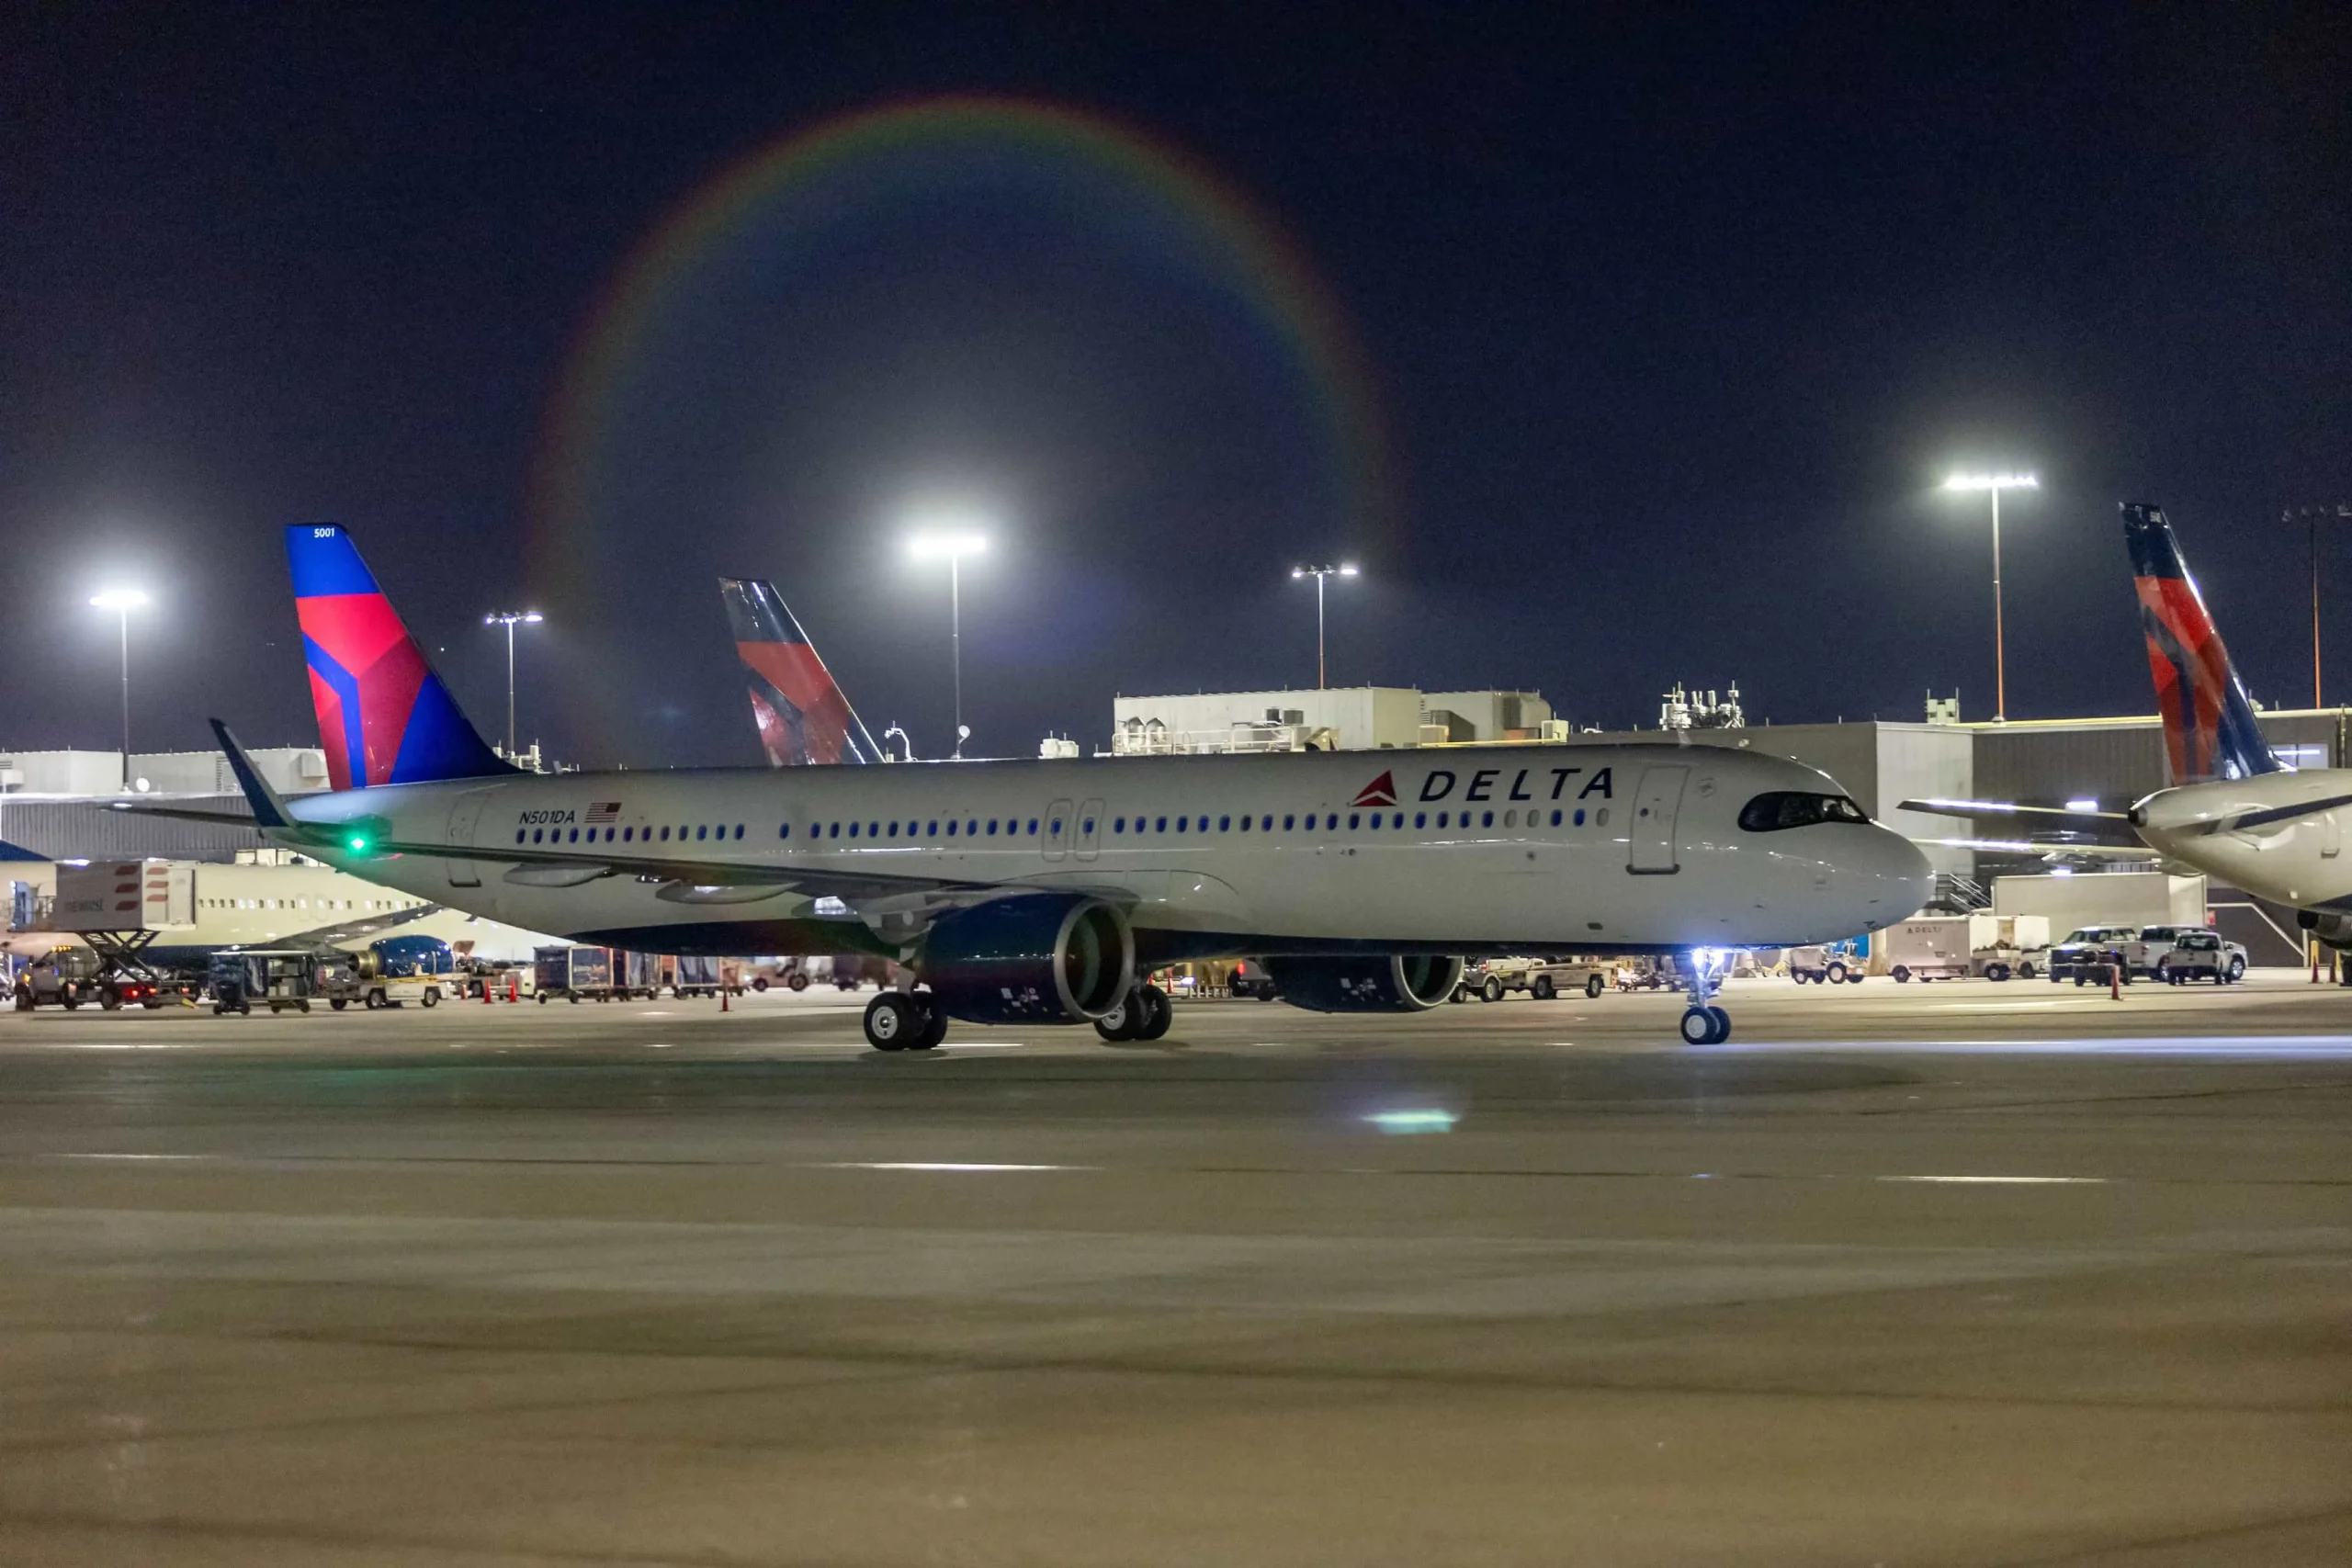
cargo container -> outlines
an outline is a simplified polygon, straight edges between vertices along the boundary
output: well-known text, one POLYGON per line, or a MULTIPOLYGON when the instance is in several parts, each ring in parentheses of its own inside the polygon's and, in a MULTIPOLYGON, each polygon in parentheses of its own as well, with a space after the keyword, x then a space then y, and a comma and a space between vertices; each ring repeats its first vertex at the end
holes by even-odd
POLYGON ((541 1005, 559 997, 574 1004, 588 997, 601 1002, 610 1000, 616 990, 614 951, 601 947, 578 944, 537 948, 535 952, 535 990, 541 1005))

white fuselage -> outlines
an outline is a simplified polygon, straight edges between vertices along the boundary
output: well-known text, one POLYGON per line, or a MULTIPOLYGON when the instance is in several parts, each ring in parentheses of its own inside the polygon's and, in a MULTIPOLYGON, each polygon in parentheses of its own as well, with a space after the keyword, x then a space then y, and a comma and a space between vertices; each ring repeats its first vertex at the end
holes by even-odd
POLYGON ((2301 908, 2346 908, 2352 900, 2352 863, 2343 853, 2347 817, 2352 817, 2352 769, 2271 773, 2171 788, 2151 795, 2133 807, 2131 819, 2142 838, 2153 848, 2256 897, 2301 908))
POLYGON ((1090 891, 1124 905, 1147 958, 1381 949, 1445 953, 1650 950, 1788 944, 1840 939, 1908 917, 1928 896, 1929 867, 1906 839, 1867 822, 1834 822, 1752 833, 1736 821, 1744 804, 1768 790, 1838 795, 1838 785, 1799 763, 1741 750, 1660 744, 922 764, 868 767, 578 773, 384 787, 298 799, 291 811, 308 823, 372 822, 381 840, 462 848, 462 856, 315 854, 409 892, 516 926, 654 951, 781 953, 904 946, 924 897, 876 888, 698 886, 677 863, 852 876, 1090 891), (576 871, 501 861, 501 852, 577 857, 576 871), (673 868, 658 876, 628 863, 657 858, 673 868))

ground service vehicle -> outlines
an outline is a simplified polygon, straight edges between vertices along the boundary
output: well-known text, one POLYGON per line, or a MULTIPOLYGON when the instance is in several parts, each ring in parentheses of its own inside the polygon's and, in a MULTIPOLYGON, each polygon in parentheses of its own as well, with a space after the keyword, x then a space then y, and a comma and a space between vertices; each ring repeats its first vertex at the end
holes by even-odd
POLYGON ((2245 951, 2242 945, 2226 940, 2211 930, 2184 929, 2176 938, 2171 949, 2158 955, 2150 972, 2159 982, 2177 984, 2209 979, 2224 986, 2243 980, 2247 966, 2245 951))
POLYGON ((1235 962, 1228 982, 1229 993, 1236 997, 1253 997, 1261 1001, 1271 1002, 1278 1000, 1279 991, 1272 974, 1262 963, 1254 963, 1246 960, 1235 962))
POLYGON ((1579 990, 1595 998, 1611 984, 1614 970, 1601 964, 1574 960, 1555 962, 1532 957, 1496 958, 1466 968, 1462 984, 1457 987, 1453 999, 1462 1002, 1474 996, 1484 1001, 1500 1001, 1507 993, 1522 990, 1537 1000, 1552 999, 1566 991, 1579 990))
POLYGON ((363 1004, 371 1010, 401 1006, 412 999, 426 1009, 438 1005, 446 992, 462 998, 466 987, 448 943, 431 936, 411 935, 379 939, 362 951, 357 959, 357 977, 363 1004))
POLYGON ((1966 916, 1917 917, 1894 924, 1880 934, 1881 951, 1888 963, 1887 974, 1898 983, 1957 978, 1971 974, 1970 918, 1966 916))
MULTIPOLYGON (((312 949, 259 950, 228 950, 214 954, 209 964, 207 986, 213 998, 213 1013, 249 1014, 258 1002, 274 1013, 288 1010, 309 1013, 312 999, 322 997, 319 976, 323 954, 312 949)), ((340 1009, 344 1001, 328 997, 333 1005, 340 1009)))
POLYGON ((2077 985, 2107 981, 2110 969, 2118 972, 2122 983, 2129 984, 2132 977, 2126 947, 2140 937, 2139 928, 2125 926, 2095 926, 2076 929, 2051 949, 2049 976, 2053 984, 2071 977, 2077 985))
POLYGON ((17 1010, 33 1010, 42 1005, 57 1005, 71 1010, 88 1003, 110 1011, 130 1004, 151 1010, 164 1007, 168 996, 157 978, 149 974, 126 971, 88 947, 62 947, 34 961, 19 973, 13 992, 17 1010))
POLYGON ((612 1000, 616 989, 614 951, 596 946, 582 944, 543 947, 535 950, 535 988, 538 1002, 543 1005, 558 998, 575 1004, 587 998, 601 1002, 612 1000))
POLYGON ((1860 962, 1838 950, 1815 946, 1804 946, 1788 950, 1785 962, 1792 978, 1797 983, 1833 984, 1860 984, 1865 976, 1860 962))

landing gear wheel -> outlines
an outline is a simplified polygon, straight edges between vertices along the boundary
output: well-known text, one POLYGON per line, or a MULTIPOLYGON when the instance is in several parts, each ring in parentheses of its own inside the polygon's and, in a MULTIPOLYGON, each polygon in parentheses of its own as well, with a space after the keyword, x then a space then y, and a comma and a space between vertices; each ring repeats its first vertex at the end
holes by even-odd
POLYGON ((915 1043, 925 1029, 927 1010, 904 993, 887 990, 876 995, 866 1007, 864 1017, 864 1031, 870 1044, 879 1051, 891 1052, 918 1048, 915 1043))
POLYGON ((926 996, 918 993, 914 999, 921 1004, 924 1021, 922 1030, 908 1048, 918 1050, 933 1050, 945 1040, 950 1021, 948 1016, 930 1002, 926 996))
POLYGON ((1728 1020, 1719 1008, 1693 1006, 1685 1010, 1680 1021, 1680 1033, 1686 1043, 1696 1045, 1718 1043, 1728 1032, 1728 1020))
POLYGON ((1146 1006, 1139 1001, 1136 992, 1131 989, 1109 1012, 1093 1021, 1099 1036, 1107 1042, 1126 1042, 1138 1038, 1147 1015, 1146 1006))
POLYGON ((1154 985, 1144 985, 1132 993, 1133 999, 1146 1010, 1136 1037, 1140 1040, 1157 1040, 1165 1037, 1172 1024, 1172 1009, 1165 993, 1154 985))

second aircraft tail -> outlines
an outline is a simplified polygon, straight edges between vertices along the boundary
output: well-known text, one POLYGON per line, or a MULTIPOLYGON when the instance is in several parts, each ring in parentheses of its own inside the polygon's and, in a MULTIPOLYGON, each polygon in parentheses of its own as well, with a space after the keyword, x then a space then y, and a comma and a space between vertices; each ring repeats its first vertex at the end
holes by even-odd
POLYGON ((720 583, 739 655, 746 670, 753 716, 770 764, 779 766, 878 761, 881 753, 801 627, 773 586, 764 581, 721 579, 720 583))
POLYGON ((2278 771, 2281 766, 2264 741, 2246 694, 2160 507, 2125 502, 2120 507, 2133 566, 2142 619, 2174 784, 2192 784, 2278 771))

